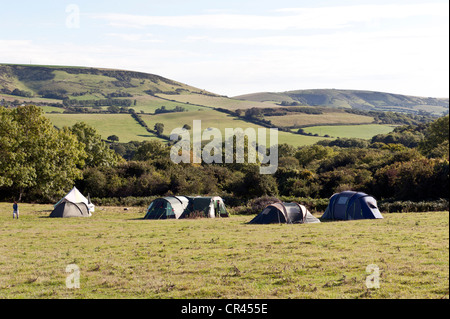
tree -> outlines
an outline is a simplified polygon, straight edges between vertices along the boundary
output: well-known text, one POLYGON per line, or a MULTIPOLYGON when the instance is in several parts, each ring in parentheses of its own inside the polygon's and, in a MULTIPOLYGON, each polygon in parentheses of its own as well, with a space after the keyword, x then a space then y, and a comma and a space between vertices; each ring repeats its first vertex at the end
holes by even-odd
POLYGON ((143 161, 159 159, 164 158, 168 158, 170 150, 163 144, 160 141, 154 140, 150 141, 146 141, 141 144, 137 149, 134 155, 133 160, 143 161))
POLYGON ((115 105, 110 105, 112 106, 108 106, 107 110, 111 113, 118 113, 120 112, 120 108, 119 107, 115 105))
POLYGON ((90 126, 83 122, 78 122, 69 129, 78 139, 84 146, 84 150, 88 155, 88 159, 87 157, 85 165, 89 167, 102 166, 114 166, 120 161, 120 157, 112 150, 108 146, 101 138, 101 137, 94 128, 90 126))
POLYGON ((52 199, 63 194, 69 187, 73 186, 75 180, 81 177, 81 169, 87 156, 82 146, 74 135, 66 129, 57 130, 48 119, 43 116, 41 108, 30 105, 10 110, 0 108, 0 187, 7 187, 12 196, 20 201, 25 194, 28 198, 37 198, 41 200, 52 199))
POLYGON ((119 141, 119 137, 116 135, 110 135, 112 136, 108 136, 107 140, 113 142, 117 142, 119 141))
POLYGON ((162 135, 164 130, 164 124, 162 123, 156 123, 154 127, 154 129, 156 132, 158 136, 162 135))
POLYGON ((438 119, 429 125, 428 129, 426 130, 425 137, 424 141, 420 145, 420 149, 424 155, 431 157, 447 157, 448 159, 449 153, 449 115, 447 115, 438 119))

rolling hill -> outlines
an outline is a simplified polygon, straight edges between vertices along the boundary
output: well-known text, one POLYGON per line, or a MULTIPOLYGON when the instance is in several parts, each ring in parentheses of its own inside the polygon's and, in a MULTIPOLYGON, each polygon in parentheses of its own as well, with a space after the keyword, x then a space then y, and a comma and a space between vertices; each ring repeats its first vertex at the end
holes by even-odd
POLYGON ((299 90, 276 93, 272 92, 265 92, 249 94, 234 97, 234 99, 259 102, 272 102, 287 105, 314 106, 324 106, 336 108, 346 108, 366 110, 390 111, 416 114, 423 111, 439 115, 449 111, 449 98, 443 98, 421 97, 371 91, 351 90, 325 89, 317 89, 315 90, 299 90))
POLYGON ((111 69, 80 67, 53 66, 16 65, 0 64, 0 93, 12 93, 16 88, 22 96, 60 99, 64 98, 85 99, 102 99, 110 97, 130 97, 144 93, 151 96, 156 93, 177 94, 182 91, 203 94, 201 93, 213 94, 157 75, 139 72, 111 69))
MULTIPOLYGON (((205 126, 218 127, 222 130, 225 126, 233 128, 260 127, 275 126, 285 131, 279 133, 279 142, 298 146, 312 144, 325 137, 315 133, 301 135, 292 133, 301 128, 328 125, 360 125, 362 130, 352 129, 352 136, 364 138, 369 138, 363 125, 380 124, 375 115, 367 113, 361 114, 358 110, 374 110, 381 111, 392 110, 410 113, 418 113, 420 109, 437 115, 448 111, 448 99, 422 98, 385 93, 365 91, 323 90, 293 91, 281 93, 257 93, 231 98, 203 90, 157 75, 140 72, 122 70, 85 67, 0 64, 0 106, 11 106, 23 104, 34 104, 42 107, 47 116, 55 126, 71 125, 82 120, 95 127, 104 139, 113 134, 119 136, 121 142, 138 141, 161 138, 149 132, 130 115, 130 108, 140 115, 150 129, 157 123, 163 123, 165 127, 164 134, 169 135, 171 128, 184 126, 194 119, 202 120, 205 126), (254 108, 269 111, 261 114, 260 119, 266 120, 266 125, 244 115, 246 111, 254 108), (157 113, 163 108, 164 112, 157 113)), ((373 132, 384 132, 386 127, 374 125, 373 132)), ((339 137, 337 126, 332 137, 339 137)))

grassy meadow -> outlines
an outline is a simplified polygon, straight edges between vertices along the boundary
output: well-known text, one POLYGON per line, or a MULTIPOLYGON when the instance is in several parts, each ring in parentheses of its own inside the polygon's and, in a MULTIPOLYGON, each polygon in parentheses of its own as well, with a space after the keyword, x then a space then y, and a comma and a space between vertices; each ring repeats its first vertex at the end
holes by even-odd
POLYGON ((139 141, 149 140, 151 138, 157 139, 155 135, 147 131, 144 127, 140 126, 132 116, 128 114, 60 114, 48 113, 44 115, 57 127, 72 126, 78 122, 83 122, 96 129, 97 133, 99 134, 106 140, 108 136, 117 135, 120 142, 139 141))
POLYGON ((265 102, 251 101, 234 99, 222 96, 211 95, 197 94, 179 94, 181 95, 162 94, 158 93, 157 96, 166 99, 184 103, 196 104, 199 105, 213 107, 224 108, 229 110, 246 109, 256 107, 264 108, 268 107, 272 108, 281 106, 269 101, 265 102))
POLYGON ((97 207, 91 218, 49 219, 52 205, 20 204, 20 220, 12 220, 11 203, 0 203, 0 298, 14 299, 25 298, 193 298, 273 298, 277 299, 296 298, 433 298, 449 298, 449 212, 437 212, 406 214, 384 214, 383 220, 368 220, 299 225, 247 225, 254 216, 234 216, 218 219, 172 220, 151 221, 142 219, 146 208, 97 207), (66 288, 66 266, 76 264, 80 269, 80 289, 66 288), (375 264, 380 270, 380 288, 366 288, 366 266, 375 264))
POLYGON ((305 114, 301 113, 295 114, 290 114, 283 116, 266 116, 265 119, 270 121, 274 124, 280 127, 295 127, 310 126, 328 124, 368 124, 373 122, 375 118, 368 116, 360 115, 348 113, 340 111, 338 112, 334 112, 330 111, 323 114, 305 114))
MULTIPOLYGON (((71 126, 78 122, 83 122, 95 128, 98 133, 105 139, 109 136, 114 134, 118 136, 120 142, 141 141, 157 139, 165 143, 165 140, 159 138, 141 126, 128 114, 64 114, 46 113, 45 115, 56 127, 71 126)), ((168 113, 154 115, 146 114, 140 115, 149 127, 153 128, 156 123, 164 123, 164 134, 169 135, 174 128, 181 127, 185 124, 193 125, 193 120, 202 120, 202 130, 212 127, 220 129, 224 138, 225 134, 225 128, 253 128, 256 132, 261 126, 243 121, 226 114, 214 110, 201 108, 195 111, 168 113)), ((318 137, 299 135, 287 132, 279 132, 278 133, 278 139, 279 143, 286 143, 295 146, 311 145, 324 138, 318 137)), ((267 134, 270 132, 267 128, 267 134)))
MULTIPOLYGON (((224 113, 209 109, 200 109, 202 110, 177 113, 169 113, 153 115, 142 115, 142 117, 149 127, 153 127, 158 122, 164 124, 164 131, 168 136, 172 130, 179 127, 183 127, 184 124, 189 124, 192 128, 194 120, 202 120, 202 131, 210 127, 213 128, 217 128, 221 131, 223 139, 225 136, 225 128, 241 128, 244 130, 248 128, 253 128, 257 134, 257 129, 263 127, 258 125, 241 120, 224 113)), ((318 137, 299 135, 287 132, 278 131, 278 143, 286 143, 295 146, 301 146, 313 144, 320 140, 325 139, 322 137, 318 137)), ((269 135, 269 129, 267 129, 267 136, 269 135)), ((267 142, 269 142, 269 138, 267 137, 267 142)))
POLYGON ((344 125, 322 126, 315 126, 304 128, 305 133, 319 134, 320 136, 329 135, 330 137, 351 138, 355 138, 370 139, 374 136, 378 134, 387 134, 391 132, 396 127, 392 125, 368 124, 366 125, 344 125))

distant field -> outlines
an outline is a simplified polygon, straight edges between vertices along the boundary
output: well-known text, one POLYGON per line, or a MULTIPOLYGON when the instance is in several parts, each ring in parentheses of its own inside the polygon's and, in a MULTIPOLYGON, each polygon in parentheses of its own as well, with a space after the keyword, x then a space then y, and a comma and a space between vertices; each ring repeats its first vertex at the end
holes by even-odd
POLYGON ((51 205, 20 204, 20 220, 12 220, 11 203, 0 203, 0 298, 13 299, 25 298, 36 299, 62 298, 141 299, 151 298, 208 299, 220 298, 241 299, 333 298, 342 299, 370 298, 377 299, 440 299, 449 297, 449 212, 439 212, 400 214, 384 214, 384 219, 297 225, 247 225, 254 216, 234 216, 218 219, 176 220, 155 221, 143 220, 145 208, 98 207, 91 218, 50 219, 51 205), (76 264, 80 270, 80 289, 68 289, 65 281, 71 273, 66 273, 66 266, 76 264), (372 274, 365 269, 370 265, 379 269, 379 288, 366 288, 366 278, 372 274))
POLYGON ((339 137, 344 138, 353 138, 370 139, 374 136, 378 134, 386 134, 392 131, 395 126, 389 125, 370 124, 366 125, 349 125, 327 126, 321 126, 307 127, 303 129, 307 133, 318 134, 321 136, 328 135, 335 138, 339 137))
POLYGON ((343 112, 327 112, 323 114, 307 114, 301 113, 291 114, 284 116, 268 116, 264 118, 269 120, 275 125, 282 127, 291 127, 310 126, 321 124, 359 124, 363 123, 366 124, 371 123, 375 120, 373 117, 354 114, 343 112))
POLYGON ((157 108, 161 108, 161 106, 165 106, 167 110, 168 109, 174 109, 176 106, 180 106, 190 111, 195 111, 201 109, 206 109, 206 108, 181 102, 177 102, 169 101, 156 97, 149 95, 140 95, 129 99, 136 100, 137 104, 136 106, 132 105, 130 108, 134 109, 139 114, 142 110, 145 113, 154 113, 157 108))
MULTIPOLYGON (((255 124, 244 121, 233 117, 227 114, 211 110, 206 109, 201 111, 196 111, 177 113, 170 113, 154 115, 142 115, 142 117, 149 127, 153 127, 158 122, 163 123, 165 127, 164 131, 168 136, 172 130, 179 127, 183 127, 184 124, 189 124, 192 128, 194 120, 202 120, 202 130, 209 128, 217 128, 222 132, 222 136, 225 137, 225 128, 241 128, 244 130, 247 128, 252 128, 256 130, 262 127, 255 124)), ((278 134, 279 143, 286 143, 295 146, 300 146, 313 144, 323 138, 299 135, 280 131, 278 134)))
POLYGON ((51 99, 36 97, 29 98, 12 95, 4 94, 0 94, 0 100, 5 99, 5 101, 13 101, 17 100, 23 103, 49 103, 60 103, 63 101, 55 99, 51 99))
MULTIPOLYGON (((165 141, 148 132, 141 126, 128 114, 54 114, 46 113, 45 116, 50 119, 53 124, 58 127, 67 126, 71 126, 78 122, 83 122, 95 128, 104 140, 111 135, 117 135, 120 142, 141 141, 152 139, 157 139, 163 142, 165 141)), ((143 114, 142 117, 149 127, 153 128, 155 124, 159 122, 165 124, 164 134, 170 135, 170 132, 175 128, 188 124, 192 126, 193 120, 202 120, 202 130, 212 127, 220 129, 224 138, 225 128, 235 128, 239 127, 243 129, 252 128, 256 131, 260 126, 237 119, 226 114, 209 109, 203 109, 199 111, 169 113, 154 115, 143 114)), ((286 143, 295 146, 311 145, 324 138, 300 135, 284 132, 278 132, 278 139, 279 143, 286 143)))
POLYGON ((118 136, 120 142, 139 141, 147 140, 150 138, 157 138, 141 126, 128 114, 47 114, 44 115, 50 119, 53 124, 58 127, 67 126, 71 126, 79 122, 83 122, 95 128, 104 140, 109 136, 114 135, 118 136))
POLYGON ((233 99, 225 97, 217 96, 212 96, 200 94, 186 94, 176 95, 158 94, 156 95, 164 98, 181 102, 213 107, 229 109, 230 110, 242 109, 246 109, 256 107, 281 107, 271 102, 258 102, 241 100, 233 99))

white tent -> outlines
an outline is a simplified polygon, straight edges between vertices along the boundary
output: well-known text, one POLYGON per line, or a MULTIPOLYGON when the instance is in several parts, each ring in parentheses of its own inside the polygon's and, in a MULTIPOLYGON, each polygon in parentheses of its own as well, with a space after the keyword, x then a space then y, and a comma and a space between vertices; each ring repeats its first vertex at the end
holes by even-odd
POLYGON ((57 203, 53 206, 55 207, 59 205, 61 203, 65 201, 71 202, 76 204, 80 203, 84 203, 87 205, 90 215, 95 209, 95 205, 91 203, 90 199, 86 198, 76 187, 72 187, 74 188, 64 197, 57 203))

